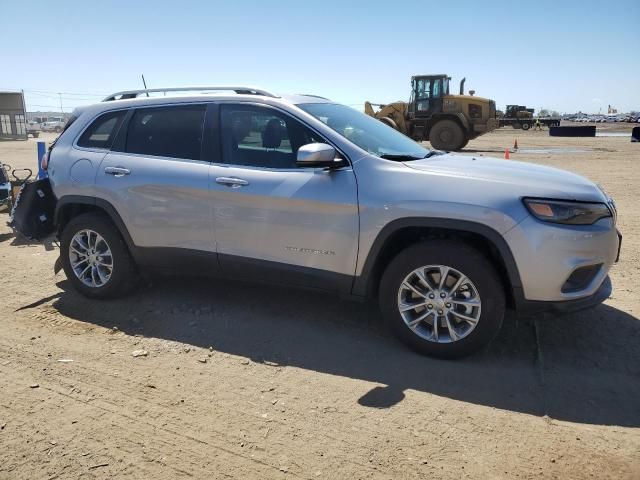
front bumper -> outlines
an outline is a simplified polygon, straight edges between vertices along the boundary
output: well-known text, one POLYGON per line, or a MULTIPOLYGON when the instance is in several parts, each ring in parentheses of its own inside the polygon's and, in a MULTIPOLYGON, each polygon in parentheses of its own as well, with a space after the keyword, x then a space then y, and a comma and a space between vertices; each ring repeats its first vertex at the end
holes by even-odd
POLYGON ((595 307, 610 297, 612 290, 612 284, 608 275, 597 290, 591 295, 577 299, 562 301, 537 301, 521 300, 517 306, 517 314, 524 316, 545 313, 554 313, 562 315, 579 311, 595 307))
POLYGON ((590 226, 570 227, 541 222, 529 216, 518 225, 508 232, 504 236, 511 249, 520 277, 521 297, 523 301, 562 302, 577 300, 593 296, 601 286, 618 256, 620 240, 612 218, 603 219, 590 226), (578 288, 567 289, 565 285, 576 270, 591 266, 599 266, 597 273, 590 277, 588 282, 578 288))

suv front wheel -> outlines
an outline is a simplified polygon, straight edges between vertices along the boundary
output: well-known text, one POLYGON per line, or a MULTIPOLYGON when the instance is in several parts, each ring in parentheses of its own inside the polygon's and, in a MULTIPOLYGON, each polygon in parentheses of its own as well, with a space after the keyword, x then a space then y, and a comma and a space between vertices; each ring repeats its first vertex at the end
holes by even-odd
POLYGON ((481 253, 461 242, 434 240, 414 245, 399 253, 388 266, 381 280, 379 298, 382 313, 398 337, 409 346, 423 354, 443 358, 456 358, 468 355, 487 345, 500 330, 505 310, 505 297, 502 284, 493 266, 481 253))
POLYGON ((137 275, 135 266, 124 241, 114 225, 105 215, 94 213, 86 213, 73 218, 65 227, 61 236, 61 257, 63 268, 67 277, 77 291, 90 298, 112 298, 125 294, 134 287, 137 275))

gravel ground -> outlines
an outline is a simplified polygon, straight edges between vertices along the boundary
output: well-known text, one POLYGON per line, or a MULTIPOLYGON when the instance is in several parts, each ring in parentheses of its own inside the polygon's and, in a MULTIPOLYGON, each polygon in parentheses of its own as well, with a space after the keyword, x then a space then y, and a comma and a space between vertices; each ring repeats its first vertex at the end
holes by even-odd
MULTIPOLYGON (((345 302, 326 295, 238 283, 197 279, 157 279, 128 298, 109 302, 88 301, 74 292, 62 274, 55 276, 52 268, 58 253, 53 242, 31 243, 14 237, 0 214, 0 479, 181 478, 451 478, 640 478, 640 287, 639 144, 631 144, 628 137, 553 138, 542 132, 502 129, 470 142, 464 154, 499 156, 518 139, 519 149, 510 158, 555 166, 581 173, 602 184, 617 201, 624 240, 621 262, 611 271, 615 294, 599 308, 561 318, 552 316, 525 320, 509 315, 498 338, 487 351, 462 361, 449 362, 420 357, 397 342, 383 326, 374 305, 345 302)), ((15 167, 35 165, 35 142, 0 142, 0 160, 15 167)), ((604 126, 612 131, 629 131, 630 126, 604 126)))

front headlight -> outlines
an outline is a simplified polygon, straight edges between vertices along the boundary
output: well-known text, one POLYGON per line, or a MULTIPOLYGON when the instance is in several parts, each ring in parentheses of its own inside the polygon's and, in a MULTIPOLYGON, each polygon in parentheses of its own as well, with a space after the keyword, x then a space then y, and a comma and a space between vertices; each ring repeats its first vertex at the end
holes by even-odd
POLYGON ((530 198, 526 198, 522 200, 530 213, 538 219, 547 222, 571 225, 590 225, 603 218, 611 217, 612 213, 607 205, 603 203, 589 203, 569 201, 553 200, 530 198))

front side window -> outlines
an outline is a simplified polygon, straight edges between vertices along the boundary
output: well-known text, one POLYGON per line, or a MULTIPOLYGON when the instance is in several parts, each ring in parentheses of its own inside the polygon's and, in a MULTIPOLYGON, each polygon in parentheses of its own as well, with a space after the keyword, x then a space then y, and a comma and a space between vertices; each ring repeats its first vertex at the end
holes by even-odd
POLYGON ((429 99, 431 96, 431 85, 429 80, 425 79, 418 79, 417 82, 417 94, 416 98, 419 100, 425 99, 429 99))
MULTIPOLYGON (((100 148, 109 149, 113 143, 114 139, 126 113, 125 111, 118 111, 104 114, 98 117, 82 134, 77 143, 78 147, 91 148, 100 148)), ((70 120, 65 127, 65 131, 73 122, 70 120)), ((72 117, 74 121, 76 119, 72 117)))
POLYGON ((378 120, 344 105, 325 103, 317 103, 315 104, 301 104, 297 106, 320 120, 341 135, 362 149, 374 155, 384 158, 402 160, 425 158, 429 151, 409 138, 378 120))
POLYGON ((224 162, 235 165, 282 169, 296 168, 296 158, 298 149, 305 144, 311 143, 324 142, 321 138, 299 122, 290 117, 270 108, 250 105, 232 104, 223 104, 221 108, 221 119, 222 139, 224 162))
POLYGON ((136 110, 129 123, 125 147, 126 153, 134 153, 155 156, 200 160, 202 136, 206 105, 180 105, 178 106, 146 108, 136 110))

